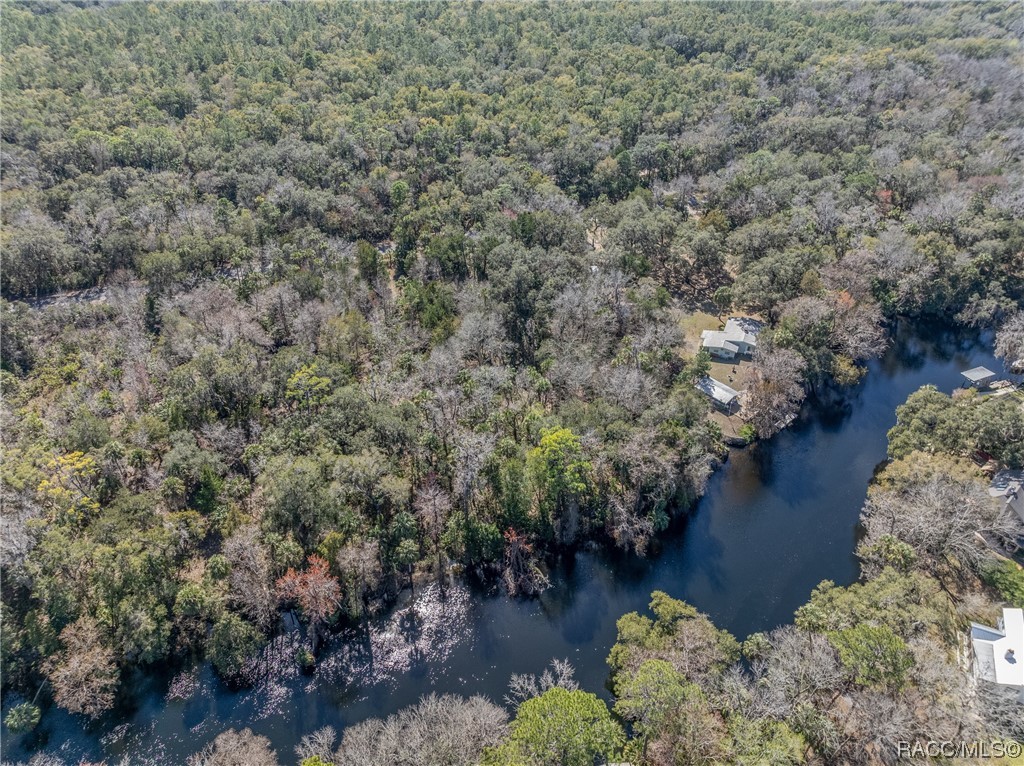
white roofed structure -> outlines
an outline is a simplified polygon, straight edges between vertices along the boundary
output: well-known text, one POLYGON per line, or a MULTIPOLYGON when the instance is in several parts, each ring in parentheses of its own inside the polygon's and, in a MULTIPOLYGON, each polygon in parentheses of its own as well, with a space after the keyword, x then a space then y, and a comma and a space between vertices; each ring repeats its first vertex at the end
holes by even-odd
POLYGON ((962 372, 961 374, 970 386, 975 387, 984 388, 996 379, 996 373, 982 366, 980 366, 962 372))
POLYGON ((751 331, 755 325, 755 321, 731 318, 726 321, 724 329, 720 331, 707 330, 702 332, 702 348, 707 349, 711 355, 728 359, 734 358, 738 354, 752 354, 757 346, 756 333, 751 331))
POLYGON ((718 406, 727 411, 731 411, 738 407, 739 392, 709 376, 705 376, 696 382, 695 387, 710 398, 718 406))
POLYGON ((1016 689, 1020 692, 1020 700, 1024 702, 1024 609, 1004 608, 1002 617, 995 628, 971 622, 971 638, 974 654, 974 670, 976 678, 1016 689))

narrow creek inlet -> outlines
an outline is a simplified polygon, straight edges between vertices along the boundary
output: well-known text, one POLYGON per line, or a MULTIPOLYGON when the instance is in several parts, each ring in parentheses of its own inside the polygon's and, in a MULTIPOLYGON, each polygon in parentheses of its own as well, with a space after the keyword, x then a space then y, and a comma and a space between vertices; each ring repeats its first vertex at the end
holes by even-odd
MULTIPOLYGON (((298 674, 291 649, 282 638, 266 681, 236 693, 219 684, 208 667, 172 670, 134 681, 132 704, 89 726, 58 710, 49 710, 39 730, 45 750, 69 759, 83 757, 115 763, 179 763, 224 729, 248 727, 269 738, 284 763, 301 736, 327 724, 339 729, 368 717, 388 715, 429 693, 482 694, 500 702, 512 673, 540 672, 552 658, 568 658, 583 688, 607 696, 605 659, 616 635, 615 621, 626 612, 644 609, 654 589, 689 601, 738 638, 788 622, 815 585, 827 578, 846 585, 857 577, 856 525, 868 482, 886 452, 886 432, 895 422, 894 409, 919 387, 930 383, 947 392, 960 384, 959 371, 979 364, 1002 370, 991 354, 991 338, 934 328, 900 327, 886 357, 871 364, 866 378, 840 400, 808 404, 794 426, 767 443, 736 452, 712 478, 706 494, 687 521, 664 537, 647 560, 604 552, 584 552, 552 571, 552 587, 536 600, 510 600, 499 592, 468 585, 453 586, 442 601, 436 587, 420 589, 412 603, 372 622, 369 633, 337 636, 311 677, 298 674)), ((23 758, 22 742, 4 742, 4 759, 23 758)))

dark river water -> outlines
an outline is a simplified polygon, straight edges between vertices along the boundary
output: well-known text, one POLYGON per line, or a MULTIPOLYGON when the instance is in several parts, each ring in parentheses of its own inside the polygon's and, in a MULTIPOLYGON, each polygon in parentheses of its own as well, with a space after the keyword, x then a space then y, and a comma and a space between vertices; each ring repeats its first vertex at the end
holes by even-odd
MULTIPOLYGON (((980 364, 1003 371, 991 354, 991 338, 948 331, 901 328, 885 358, 872 364, 863 382, 840 399, 809 403, 794 426, 767 443, 733 453, 687 521, 668 534, 647 560, 599 552, 582 552, 552 572, 552 588, 534 600, 511 600, 497 592, 463 585, 450 587, 442 600, 436 586, 418 591, 415 599, 371 624, 370 631, 337 638, 311 677, 297 674, 286 637, 278 641, 279 660, 256 687, 236 693, 222 687, 207 667, 190 670, 171 669, 129 682, 135 693, 117 714, 88 726, 54 708, 46 712, 35 743, 75 764, 81 756, 114 764, 179 764, 223 729, 248 727, 270 738, 283 764, 295 763, 293 748, 302 735, 327 724, 339 729, 369 717, 389 714, 429 693, 483 694, 500 703, 512 673, 539 673, 552 658, 568 658, 582 687, 607 697, 605 659, 616 635, 615 621, 626 612, 645 609, 653 589, 689 601, 739 638, 786 623, 821 580, 850 584, 859 574, 854 553, 858 515, 870 478, 886 453, 886 432, 895 422, 894 409, 919 387, 931 383, 947 393, 960 384, 960 371, 980 364)), ((4 759, 25 759, 27 742, 4 736, 4 759)))

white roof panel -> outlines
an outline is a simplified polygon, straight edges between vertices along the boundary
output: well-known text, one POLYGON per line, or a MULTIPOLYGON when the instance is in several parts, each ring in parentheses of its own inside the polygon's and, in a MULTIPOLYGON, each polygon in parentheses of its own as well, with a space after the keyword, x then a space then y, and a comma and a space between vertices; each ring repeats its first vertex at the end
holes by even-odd
POLYGON ((731 403, 739 396, 739 392, 709 376, 705 376, 695 383, 695 387, 704 393, 717 401, 727 405, 731 403))
POLYGON ((977 671, 980 677, 1003 685, 1024 688, 1024 610, 1020 609, 1003 608, 1002 629, 998 630, 972 622, 971 636, 975 655, 977 671))
POLYGON ((962 376, 973 382, 980 382, 996 376, 996 373, 982 366, 980 366, 961 372, 962 376))
POLYGON ((734 352, 738 352, 739 348, 735 343, 725 337, 725 334, 720 332, 709 332, 705 331, 704 338, 702 346, 706 348, 723 348, 734 352))

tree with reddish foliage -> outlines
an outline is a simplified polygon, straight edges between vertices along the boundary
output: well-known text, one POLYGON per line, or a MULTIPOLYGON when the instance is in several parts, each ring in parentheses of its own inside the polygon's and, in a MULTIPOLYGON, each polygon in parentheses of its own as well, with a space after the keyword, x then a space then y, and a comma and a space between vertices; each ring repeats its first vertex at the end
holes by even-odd
POLYGON ((336 578, 328 572, 328 562, 316 554, 308 556, 308 568, 303 572, 297 572, 291 567, 277 582, 278 597, 284 602, 293 603, 297 602, 310 626, 313 652, 316 653, 320 627, 339 608, 341 599, 341 588, 336 578))

